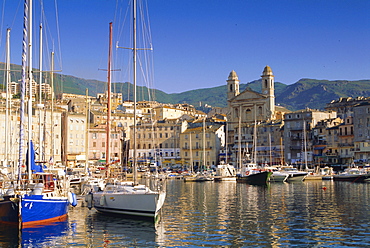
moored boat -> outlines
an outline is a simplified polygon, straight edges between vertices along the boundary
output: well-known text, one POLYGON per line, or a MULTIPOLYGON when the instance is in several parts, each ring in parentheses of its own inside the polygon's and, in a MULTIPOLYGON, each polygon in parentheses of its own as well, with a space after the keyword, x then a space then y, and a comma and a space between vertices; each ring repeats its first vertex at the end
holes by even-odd
POLYGON ((229 164, 224 163, 220 163, 217 167, 215 176, 213 177, 215 181, 236 181, 236 171, 235 167, 229 164))
POLYGON ((341 173, 336 175, 333 175, 333 180, 336 181, 342 181, 359 182, 363 182, 368 179, 370 178, 370 174, 366 173, 358 168, 350 168, 341 173))
MULTIPOLYGON (((134 0, 132 8, 133 20, 132 25, 133 23, 133 47, 130 49, 133 53, 133 64, 134 102, 133 141, 132 143, 134 148, 133 151, 133 182, 120 182, 106 185, 103 191, 97 192, 91 192, 87 200, 92 202, 95 209, 100 212, 105 213, 109 213, 120 214, 124 216, 137 217, 148 217, 155 221, 157 218, 159 211, 163 205, 165 200, 166 194, 165 188, 160 187, 161 180, 154 180, 158 183, 153 191, 148 186, 137 183, 137 159, 138 155, 136 151, 137 144, 136 141, 137 112, 136 87, 137 84, 136 79, 137 67, 136 59, 138 50, 136 46, 136 27, 137 5, 136 0, 134 0)), ((108 75, 108 100, 107 113, 111 113, 110 104, 110 78, 112 51, 112 22, 109 25, 109 38, 108 75)), ((110 121, 109 117, 107 117, 107 137, 110 136, 108 125, 110 121)), ((89 206, 93 205, 87 202, 89 206)))
POLYGON ((294 166, 282 166, 280 170, 281 172, 286 173, 289 175, 287 179, 287 182, 294 182, 303 181, 306 176, 307 176, 308 172, 302 171, 297 170, 299 169, 292 167, 294 166))
POLYGON ((269 171, 260 169, 257 168, 256 164, 252 163, 248 163, 250 164, 244 164, 240 174, 237 175, 236 181, 242 183, 246 183, 256 185, 266 185, 268 182, 273 172, 269 171))
POLYGON ((122 182, 121 184, 107 185, 103 191, 93 193, 94 205, 95 209, 100 212, 119 214, 129 216, 135 216, 155 218, 157 217, 159 211, 164 203, 166 195, 166 191, 153 191, 144 185, 138 185, 133 182, 122 182))

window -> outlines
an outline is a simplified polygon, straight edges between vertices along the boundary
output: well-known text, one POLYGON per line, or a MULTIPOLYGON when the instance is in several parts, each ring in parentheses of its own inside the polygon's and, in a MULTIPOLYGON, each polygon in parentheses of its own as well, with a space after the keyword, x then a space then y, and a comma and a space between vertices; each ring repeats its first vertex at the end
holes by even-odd
POLYGON ((96 147, 96 142, 93 142, 93 147, 96 147))

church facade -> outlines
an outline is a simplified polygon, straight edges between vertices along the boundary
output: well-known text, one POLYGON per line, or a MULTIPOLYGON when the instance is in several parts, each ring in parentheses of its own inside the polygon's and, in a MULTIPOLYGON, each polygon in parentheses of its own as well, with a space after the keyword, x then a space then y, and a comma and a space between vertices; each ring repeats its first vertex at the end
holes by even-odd
POLYGON ((231 71, 227 80, 227 103, 228 108, 227 121, 228 125, 227 129, 228 133, 228 150, 233 151, 232 160, 235 165, 241 163, 239 154, 246 151, 251 154, 255 142, 258 149, 266 151, 258 153, 258 158, 254 158, 255 162, 263 163, 267 161, 272 162, 277 162, 282 159, 279 154, 275 154, 275 161, 271 157, 271 149, 280 152, 282 148, 280 144, 281 136, 280 128, 282 125, 282 113, 276 109, 275 102, 274 76, 271 68, 267 65, 263 71, 261 77, 261 93, 254 91, 247 87, 244 91, 240 92, 239 87, 240 82, 236 72, 231 71))

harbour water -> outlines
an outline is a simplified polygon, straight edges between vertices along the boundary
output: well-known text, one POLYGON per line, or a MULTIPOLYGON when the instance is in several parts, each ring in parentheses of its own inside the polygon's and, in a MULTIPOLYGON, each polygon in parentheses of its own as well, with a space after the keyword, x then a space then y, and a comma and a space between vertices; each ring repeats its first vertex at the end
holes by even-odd
POLYGON ((125 219, 114 216, 103 215, 83 207, 72 208, 67 220, 47 226, 25 229, 20 234, 17 229, 2 225, 0 229, 0 247, 366 247, 370 247, 370 184, 326 181, 312 181, 293 183, 273 183, 267 186, 255 186, 232 182, 184 182, 180 180, 167 180, 167 199, 161 213, 160 220, 156 223, 125 219))

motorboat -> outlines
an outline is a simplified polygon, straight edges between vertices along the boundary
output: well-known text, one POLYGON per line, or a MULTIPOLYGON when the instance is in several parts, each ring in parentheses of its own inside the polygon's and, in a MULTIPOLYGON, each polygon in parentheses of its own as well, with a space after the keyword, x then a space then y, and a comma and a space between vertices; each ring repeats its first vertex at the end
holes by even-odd
POLYGON ((265 167, 266 170, 270 170, 272 173, 272 175, 270 177, 270 182, 286 182, 286 181, 289 176, 289 174, 284 172, 281 172, 278 168, 274 167, 265 167))
POLYGON ((215 181, 236 181, 236 171, 235 167, 227 163, 220 163, 217 167, 215 176, 213 177, 215 181))
POLYGON ((333 175, 333 180, 336 181, 342 181, 359 182, 363 182, 368 179, 370 178, 370 174, 365 172, 359 168, 355 167, 357 168, 349 168, 347 169, 343 172, 339 174, 335 175, 333 175))
POLYGON ((280 168, 280 172, 285 173, 286 173, 289 175, 287 179, 287 182, 292 182, 303 181, 306 176, 307 176, 308 172, 302 171, 297 170, 299 169, 292 167, 294 166, 283 166, 280 168))

